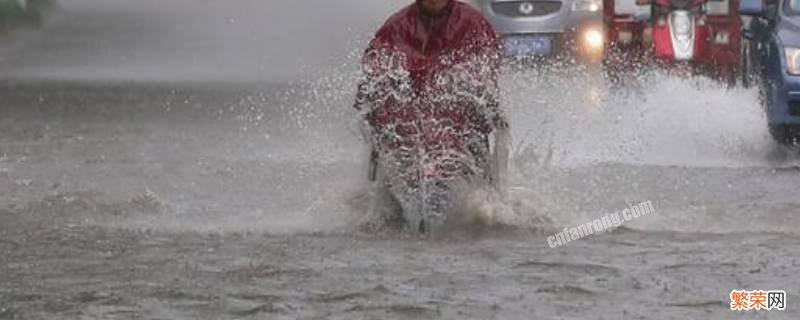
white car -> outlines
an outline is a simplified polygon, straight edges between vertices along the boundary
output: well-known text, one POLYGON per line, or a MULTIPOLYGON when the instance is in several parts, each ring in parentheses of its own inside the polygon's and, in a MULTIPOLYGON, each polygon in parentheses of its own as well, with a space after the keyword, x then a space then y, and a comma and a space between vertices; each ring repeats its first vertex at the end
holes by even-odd
POLYGON ((480 10, 487 19, 492 23, 501 39, 506 57, 525 57, 574 55, 593 61, 599 61, 603 54, 605 42, 605 33, 603 27, 603 0, 470 0, 470 3, 480 10))

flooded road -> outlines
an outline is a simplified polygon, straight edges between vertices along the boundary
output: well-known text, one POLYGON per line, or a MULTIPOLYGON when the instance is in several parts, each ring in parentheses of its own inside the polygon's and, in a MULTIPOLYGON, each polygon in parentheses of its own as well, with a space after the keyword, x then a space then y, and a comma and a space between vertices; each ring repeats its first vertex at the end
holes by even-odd
POLYGON ((800 219, 796 189, 800 176, 796 159, 774 159, 755 91, 725 88, 708 80, 655 77, 637 88, 618 91, 579 71, 566 74, 532 70, 507 70, 502 79, 504 100, 514 134, 511 190, 501 227, 457 232, 437 241, 389 231, 369 232, 358 228, 364 212, 366 158, 350 106, 355 85, 357 55, 368 33, 400 2, 345 1, 336 19, 320 22, 344 27, 331 36, 331 43, 306 44, 280 39, 281 32, 268 31, 269 22, 301 28, 277 17, 276 8, 289 12, 306 11, 314 4, 261 4, 243 0, 240 5, 178 10, 183 1, 129 3, 77 0, 61 2, 62 11, 22 47, 2 56, 0 74, 0 319, 630 319, 796 319, 800 314, 800 219), (656 211, 613 230, 551 249, 546 237, 649 199, 656 211), (729 310, 731 290, 786 290, 787 310, 735 313, 729 310), (261 30, 280 46, 253 41, 241 30, 261 30), (329 60, 318 60, 313 45, 332 48, 329 60), (292 59, 290 47, 309 59, 292 59), (207 17, 209 25, 189 17, 207 17))
MULTIPOLYGON (((334 319, 371 318, 413 319, 426 318, 467 319, 591 318, 620 319, 731 319, 726 292, 732 287, 796 288, 797 259, 791 258, 799 244, 797 239, 778 235, 717 235, 650 233, 623 231, 553 251, 535 235, 487 235, 474 239, 434 242, 386 236, 322 235, 269 236, 260 234, 156 232, 100 228, 53 228, 49 226, 23 227, 16 223, 13 231, 3 231, 3 318, 86 319, 334 319)), ((789 310, 767 314, 768 319, 794 319, 796 312, 789 310)), ((736 318, 765 318, 750 314, 736 318)), ((3 214, 5 228, 9 213, 3 214)))

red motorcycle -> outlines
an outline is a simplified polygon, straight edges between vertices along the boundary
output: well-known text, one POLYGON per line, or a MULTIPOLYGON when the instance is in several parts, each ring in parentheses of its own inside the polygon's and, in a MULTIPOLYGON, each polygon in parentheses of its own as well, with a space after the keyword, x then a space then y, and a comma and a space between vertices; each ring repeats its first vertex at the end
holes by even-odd
POLYGON ((628 72, 649 65, 655 65, 684 74, 701 74, 732 83, 736 81, 741 61, 741 20, 736 11, 738 0, 605 0, 605 20, 608 27, 610 43, 606 67, 613 72, 628 72))
POLYGON ((656 0, 652 5, 652 18, 654 22, 652 28, 653 53, 655 58, 665 63, 691 61, 706 55, 709 28, 706 24, 703 7, 707 0, 656 0))
MULTIPOLYGON (((431 69, 424 60, 399 59, 392 53, 368 58, 370 70, 380 70, 364 81, 358 91, 366 95, 357 98, 357 108, 363 112, 369 129, 367 136, 372 147, 369 176, 376 183, 383 200, 399 207, 382 214, 386 222, 403 225, 407 229, 424 233, 432 232, 449 220, 448 214, 455 198, 466 188, 490 183, 489 158, 491 152, 487 129, 481 121, 469 120, 487 118, 479 110, 489 110, 480 106, 490 100, 489 95, 475 94, 483 91, 472 86, 489 75, 479 71, 481 67, 467 72, 456 66, 450 72, 440 71, 429 73, 431 69)), ((482 64, 462 64, 478 66, 482 64)))
POLYGON ((419 114, 415 118, 385 126, 373 128, 373 151, 370 163, 370 178, 378 183, 378 188, 385 188, 400 207, 400 211, 386 218, 401 220, 410 230, 427 233, 444 224, 454 199, 461 189, 488 177, 487 159, 489 150, 488 141, 479 135, 454 129, 451 123, 434 120, 426 120, 430 116, 422 115, 433 110, 423 105, 416 104, 411 111, 419 114))

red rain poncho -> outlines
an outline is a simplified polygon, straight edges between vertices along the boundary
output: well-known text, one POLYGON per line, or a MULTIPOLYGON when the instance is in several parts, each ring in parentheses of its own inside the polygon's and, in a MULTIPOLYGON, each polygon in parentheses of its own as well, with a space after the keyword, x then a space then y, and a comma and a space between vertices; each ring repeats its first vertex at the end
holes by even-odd
POLYGON ((380 136, 378 143, 397 146, 404 137, 422 135, 425 145, 464 151, 465 147, 476 137, 483 139, 495 128, 507 125, 498 107, 498 91, 497 80, 500 56, 495 32, 487 20, 475 9, 464 3, 452 0, 440 15, 430 16, 423 12, 418 2, 410 5, 391 17, 377 33, 366 51, 362 61, 365 77, 359 86, 356 107, 363 112, 375 135, 380 136))

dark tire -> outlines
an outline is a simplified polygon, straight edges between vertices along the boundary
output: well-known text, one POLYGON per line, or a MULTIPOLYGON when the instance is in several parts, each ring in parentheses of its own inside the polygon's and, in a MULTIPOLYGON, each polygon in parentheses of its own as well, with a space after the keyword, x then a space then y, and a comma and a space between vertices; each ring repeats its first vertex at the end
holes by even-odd
POLYGON ((400 231, 405 227, 406 222, 403 216, 403 210, 400 203, 386 186, 379 182, 374 184, 369 201, 368 208, 371 219, 365 221, 361 229, 370 230, 381 230, 386 229, 400 231))
POLYGON ((800 142, 800 126, 786 125, 769 125, 769 132, 772 137, 778 144, 786 146, 797 146, 800 142))
POLYGON ((750 56, 751 52, 749 43, 742 44, 741 55, 741 63, 739 71, 742 85, 745 88, 750 88, 754 86, 756 81, 753 74, 754 70, 750 56))
POLYGON ((770 149, 766 155, 766 159, 772 166, 777 167, 783 166, 790 158, 790 147, 779 143, 775 143, 770 149))

